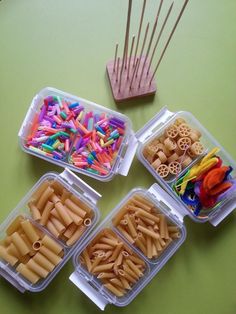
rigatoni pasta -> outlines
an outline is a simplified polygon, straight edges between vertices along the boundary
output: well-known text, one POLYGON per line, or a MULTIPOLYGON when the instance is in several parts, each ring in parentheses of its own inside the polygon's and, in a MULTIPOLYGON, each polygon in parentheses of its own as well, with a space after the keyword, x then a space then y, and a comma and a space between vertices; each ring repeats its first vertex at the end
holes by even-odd
POLYGON ((90 273, 94 275, 102 282, 103 286, 116 296, 121 297, 125 295, 144 275, 146 268, 145 262, 132 250, 110 229, 106 228, 101 231, 92 241, 81 254, 79 257, 81 264, 85 266, 90 273))
POLYGON ((7 228, 7 237, 1 241, 0 248, 0 258, 11 265, 16 271, 33 284, 36 284, 39 280, 47 277, 53 270, 61 261, 64 254, 63 247, 49 236, 34 226, 30 220, 20 215, 18 215, 7 228))
POLYGON ((32 218, 34 219, 47 229, 55 237, 63 241, 66 245, 71 246, 75 244, 91 224, 94 217, 93 210, 83 201, 70 192, 58 181, 47 181, 47 183, 44 181, 34 193, 31 199, 28 203, 28 205, 32 218))
POLYGON ((127 201, 113 218, 112 220, 113 224, 117 229, 130 243, 136 247, 146 256, 150 259, 156 258, 161 255, 170 243, 176 239, 180 238, 180 231, 178 227, 171 222, 169 220, 152 202, 142 195, 136 194, 127 201))

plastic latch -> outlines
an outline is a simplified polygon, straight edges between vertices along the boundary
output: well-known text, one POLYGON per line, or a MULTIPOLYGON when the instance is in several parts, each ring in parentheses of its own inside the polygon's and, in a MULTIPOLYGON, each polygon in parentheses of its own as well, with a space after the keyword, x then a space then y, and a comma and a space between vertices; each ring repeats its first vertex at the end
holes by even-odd
POLYGON ((97 202, 101 197, 102 196, 91 187, 67 168, 65 168, 65 169, 60 175, 60 177, 66 181, 71 185, 74 184, 78 187, 85 197, 89 199, 93 204, 96 204, 97 202))
POLYGON ((162 125, 172 117, 175 113, 172 112, 167 109, 167 106, 165 106, 149 121, 138 131, 137 131, 135 135, 139 142, 143 143, 156 131, 161 128, 162 125))
POLYGON ((22 286, 5 270, 0 266, 0 276, 1 276, 14 286, 16 289, 22 293, 23 293, 27 290, 22 286))
POLYGON ((91 301, 92 301, 102 310, 104 310, 107 304, 110 303, 107 299, 106 299, 96 290, 84 279, 75 271, 75 272, 71 274, 69 278, 85 295, 89 297, 91 301))
POLYGON ((120 174, 124 176, 127 176, 128 173, 135 155, 138 144, 138 142, 135 136, 134 132, 132 132, 130 136, 127 149, 123 158, 117 171, 120 174))
POLYGON ((170 210, 172 214, 176 218, 182 223, 183 223, 183 219, 188 213, 185 209, 178 204, 173 198, 156 183, 150 187, 148 191, 158 200, 158 202, 162 204, 168 208, 168 210, 170 210))
POLYGON ((20 137, 24 136, 24 132, 26 126, 27 127, 29 122, 32 121, 35 114, 35 112, 36 112, 34 107, 36 106, 38 98, 39 98, 39 95, 36 95, 33 99, 30 106, 24 119, 20 128, 19 133, 18 131, 18 136, 20 137))
POLYGON ((236 196, 235 196, 227 202, 224 206, 224 207, 219 209, 219 211, 215 212, 215 214, 210 217, 209 221, 212 225, 216 227, 219 224, 236 208, 236 200, 235 198, 236 196))

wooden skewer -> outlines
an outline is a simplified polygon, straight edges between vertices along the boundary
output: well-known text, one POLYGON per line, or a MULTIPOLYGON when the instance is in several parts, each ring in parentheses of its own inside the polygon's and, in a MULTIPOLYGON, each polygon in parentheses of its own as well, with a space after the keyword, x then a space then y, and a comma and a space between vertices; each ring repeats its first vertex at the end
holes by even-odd
POLYGON ((152 63, 155 52, 161 37, 164 29, 169 17, 173 7, 174 3, 173 1, 169 9, 165 19, 163 23, 160 31, 155 44, 151 57, 148 68, 147 73, 148 76, 150 70, 151 64, 152 63))
POLYGON ((149 83, 151 86, 151 83, 161 62, 165 53, 166 50, 176 29, 177 26, 182 16, 187 4, 189 1, 190 0, 185 0, 185 2, 176 21, 174 26, 170 34, 166 44, 163 50, 159 60, 152 76, 150 80, 150 83, 149 83))
POLYGON ((113 72, 115 72, 116 63, 117 59, 118 47, 118 43, 116 43, 115 54, 114 62, 113 67, 113 72))
POLYGON ((129 2, 127 18, 126 30, 125 41, 123 53, 122 64, 120 75, 119 83, 119 87, 118 92, 120 92, 122 79, 123 69, 124 69, 125 57, 127 50, 127 45, 129 33, 130 24, 130 20, 132 7, 132 0, 129 0, 129 2))
POLYGON ((117 66, 116 79, 116 83, 118 80, 119 68, 120 58, 119 56, 117 62, 117 66))
POLYGON ((129 79, 129 75, 130 69, 131 60, 133 49, 135 38, 134 34, 132 38, 132 42, 131 46, 129 59, 128 66, 127 79, 129 79))
POLYGON ((130 87, 130 91, 131 90, 135 75, 135 74, 137 67, 137 66, 139 62, 139 58, 137 58, 135 66, 132 77, 130 85, 129 89, 130 87))
POLYGON ((143 3, 142 11, 140 20, 138 34, 136 46, 134 57, 134 61, 133 66, 135 66, 135 63, 138 49, 139 45, 140 38, 142 26, 144 14, 146 5, 146 0, 144 0, 143 3))
POLYGON ((144 37, 142 46, 140 54, 138 66, 137 65, 136 77, 137 77, 140 64, 141 60, 141 59, 145 45, 148 33, 150 23, 148 23, 146 29, 144 37))
POLYGON ((160 14, 163 2, 163 0, 161 0, 159 6, 155 21, 151 35, 147 50, 146 54, 142 68, 140 77, 139 86, 140 87, 141 82, 145 66, 150 50, 154 36, 157 27, 158 21, 160 14))

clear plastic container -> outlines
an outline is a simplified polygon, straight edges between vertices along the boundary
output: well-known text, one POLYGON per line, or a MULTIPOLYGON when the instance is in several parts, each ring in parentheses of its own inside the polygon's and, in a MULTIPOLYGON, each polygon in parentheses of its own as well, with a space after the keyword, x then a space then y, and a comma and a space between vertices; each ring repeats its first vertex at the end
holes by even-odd
POLYGON ((128 117, 120 113, 111 110, 105 107, 81 98, 50 87, 47 87, 40 91, 33 99, 18 134, 21 148, 26 152, 33 155, 53 163, 64 168, 67 167, 76 172, 81 173, 102 181, 108 181, 112 179, 115 174, 127 175, 134 156, 137 143, 132 128, 131 122, 128 117), (73 143, 68 153, 60 161, 49 156, 44 155, 27 147, 26 142, 32 126, 35 116, 39 113, 42 106, 44 98, 50 96, 56 96, 74 103, 76 102, 83 106, 85 112, 93 111, 93 113, 100 114, 104 113, 112 117, 119 119, 124 122, 125 130, 121 144, 113 163, 107 174, 103 175, 90 172, 85 169, 74 166, 70 161, 73 143))
POLYGON ((103 310, 107 304, 113 304, 120 307, 128 305, 161 269, 178 249, 184 241, 186 237, 186 229, 183 223, 183 217, 178 203, 166 192, 162 188, 156 184, 155 184, 148 190, 141 188, 136 188, 129 192, 125 198, 114 208, 106 218, 91 234, 76 251, 73 257, 73 259, 75 270, 69 279, 96 304, 99 308, 103 310), (107 228, 111 229, 124 244, 136 254, 145 264, 143 276, 139 278, 129 291, 120 297, 116 296, 104 287, 101 281, 91 274, 81 262, 80 256, 83 251, 97 236, 100 232, 107 228), (179 237, 170 243, 158 257, 151 259, 146 256, 135 246, 126 239, 113 224, 113 219, 123 206, 135 195, 143 196, 153 204, 158 210, 158 212, 164 214, 168 222, 169 223, 177 227, 179 231, 179 237))
POLYGON ((148 122, 135 134, 138 141, 137 156, 141 162, 154 177, 158 183, 166 189, 179 203, 183 212, 197 222, 204 222, 209 221, 212 225, 216 226, 228 215, 232 212, 236 205, 236 194, 234 193, 228 198, 219 203, 213 208, 209 210, 208 215, 204 216, 196 216, 173 190, 173 187, 177 179, 181 177, 181 175, 185 173, 200 161, 206 153, 208 153, 213 147, 219 147, 220 151, 216 154, 222 159, 224 165, 230 165, 234 168, 231 174, 232 179, 236 179, 236 163, 233 159, 200 122, 189 112, 180 111, 175 113, 168 110, 165 106, 161 111, 148 122), (204 151, 200 156, 193 158, 192 162, 180 173, 176 176, 169 176, 164 179, 159 175, 145 157, 143 153, 144 147, 154 139, 158 138, 164 134, 169 126, 173 124, 176 119, 183 119, 194 129, 200 131, 201 135, 200 140, 204 147, 204 151))
POLYGON ((38 292, 45 289, 73 254, 78 246, 88 235, 97 223, 100 215, 96 204, 100 196, 97 192, 90 187, 83 181, 75 175, 70 170, 66 169, 60 174, 53 172, 46 173, 32 188, 5 220, 0 226, 0 239, 4 239, 6 236, 6 230, 15 218, 20 215, 29 220, 33 224, 36 229, 40 230, 43 235, 47 235, 63 247, 64 255, 61 261, 45 279, 41 279, 35 284, 31 283, 16 271, 16 268, 12 266, 4 260, 0 258, 0 275, 10 282, 15 287, 20 291, 23 292, 27 290, 33 292, 38 292), (77 197, 90 208, 93 214, 93 218, 90 224, 81 236, 73 245, 69 246, 64 242, 55 237, 48 229, 37 222, 38 221, 33 220, 30 212, 27 208, 27 205, 33 194, 44 181, 50 181, 57 182, 76 197, 77 197))

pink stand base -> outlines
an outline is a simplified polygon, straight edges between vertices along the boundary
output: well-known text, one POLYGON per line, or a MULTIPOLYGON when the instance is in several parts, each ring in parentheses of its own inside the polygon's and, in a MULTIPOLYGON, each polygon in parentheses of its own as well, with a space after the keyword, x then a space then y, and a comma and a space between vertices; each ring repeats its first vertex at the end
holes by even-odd
MULTIPOLYGON (((154 94, 156 93, 156 84, 154 78, 150 85, 150 80, 153 74, 152 70, 150 68, 149 75, 146 74, 148 69, 149 61, 146 62, 141 82, 139 87, 140 77, 144 62, 145 56, 142 56, 140 63, 138 73, 135 74, 132 85, 130 90, 130 85, 133 75, 134 67, 133 58, 131 58, 130 63, 130 67, 129 78, 127 78, 128 70, 128 66, 126 68, 124 67, 121 79, 121 86, 119 92, 119 86, 121 63, 119 67, 118 80, 116 80, 117 76, 117 66, 113 72, 114 60, 109 61, 106 66, 109 79, 114 99, 118 102, 122 102, 122 101, 136 98, 154 94)), ((128 64, 129 60, 128 58, 127 63, 128 64)))

